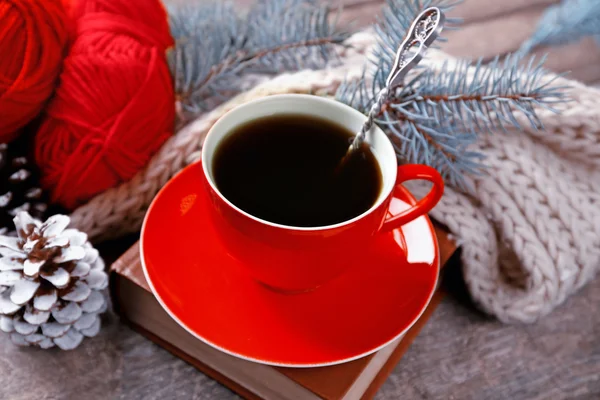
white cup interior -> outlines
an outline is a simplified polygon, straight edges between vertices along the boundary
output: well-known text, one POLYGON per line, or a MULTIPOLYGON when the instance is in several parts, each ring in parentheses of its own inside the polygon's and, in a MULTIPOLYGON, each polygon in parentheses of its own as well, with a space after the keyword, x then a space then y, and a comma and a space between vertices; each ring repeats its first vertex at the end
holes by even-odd
POLYGON ((367 136, 367 140, 378 162, 382 174, 383 184, 379 196, 373 206, 362 214, 350 220, 333 225, 318 227, 296 227, 277 224, 255 217, 238 208, 220 193, 213 178, 213 157, 221 141, 234 131, 240 125, 261 117, 284 114, 307 115, 318 117, 332 121, 354 132, 359 132, 366 117, 358 111, 342 103, 333 100, 311 95, 295 94, 269 96, 244 104, 228 112, 217 121, 210 130, 205 140, 202 151, 202 164, 204 172, 210 185, 228 204, 242 213, 254 219, 269 225, 298 230, 316 230, 333 228, 348 224, 365 216, 378 207, 390 193, 395 185, 397 173, 397 159, 392 145, 389 139, 379 127, 375 126, 367 136))

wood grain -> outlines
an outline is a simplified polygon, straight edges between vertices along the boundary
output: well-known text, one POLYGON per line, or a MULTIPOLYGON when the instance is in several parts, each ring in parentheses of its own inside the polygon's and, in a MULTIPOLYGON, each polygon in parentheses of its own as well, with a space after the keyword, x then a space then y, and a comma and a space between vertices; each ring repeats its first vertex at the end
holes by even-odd
MULTIPOLYGON (((600 399, 600 314, 596 306, 600 303, 600 279, 594 282, 541 322, 528 326, 507 326, 481 316, 472 307, 447 296, 377 395, 375 400, 422 399, 499 399, 529 400, 600 399)), ((104 320, 103 330, 98 337, 87 340, 75 351, 20 349, 13 346, 5 335, 0 336, 0 398, 13 400, 46 399, 103 400, 107 399, 148 400, 194 399, 221 400, 238 399, 233 393, 200 373, 194 368, 122 325, 111 313, 104 320)), ((454 290, 457 285, 453 284, 447 290, 454 290)))

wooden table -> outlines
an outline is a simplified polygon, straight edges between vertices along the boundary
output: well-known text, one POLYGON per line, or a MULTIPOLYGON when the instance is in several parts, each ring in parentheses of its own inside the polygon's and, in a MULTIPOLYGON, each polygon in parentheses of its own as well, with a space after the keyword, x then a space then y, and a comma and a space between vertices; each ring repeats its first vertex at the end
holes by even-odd
MULTIPOLYGON (((600 399, 600 278, 594 281, 553 313, 538 323, 530 326, 508 326, 483 316, 469 303, 460 276, 459 266, 455 264, 444 276, 444 287, 450 292, 377 396, 377 400, 420 399, 600 399)), ((102 333, 95 338, 87 340, 75 351, 67 352, 15 348, 5 335, 0 336, 0 399, 18 400, 23 399, 145 399, 235 399, 234 394, 121 324, 112 313, 104 317, 102 333)), ((530 20, 540 14, 542 6, 556 0, 468 0, 452 14, 465 16, 466 23, 461 33, 449 33, 450 42, 444 49, 455 56, 489 55, 513 50, 533 28, 530 20), (503 31, 500 35, 485 36, 494 27, 501 27, 503 31)), ((589 82, 600 81, 600 51, 590 40, 555 52, 548 63, 555 70, 571 69, 574 77, 589 82)), ((348 0, 344 18, 356 18, 361 25, 371 22, 381 6, 379 1, 348 0)), ((116 243, 103 245, 103 254, 123 252, 135 237, 116 243)))
MULTIPOLYGON (((600 399, 600 315, 597 308, 600 303, 600 279, 596 280, 548 317, 532 326, 507 326, 482 315, 467 301, 456 262, 444 276, 444 286, 449 292, 374 400, 452 399, 495 400, 600 399)), ((113 313, 103 318, 103 329, 97 337, 86 340, 76 351, 64 352, 56 350, 44 351, 32 348, 22 349, 14 347, 5 335, 0 336, 0 398, 10 400, 72 399, 183 400, 193 399, 218 400, 238 399, 233 393, 122 324, 113 313)))

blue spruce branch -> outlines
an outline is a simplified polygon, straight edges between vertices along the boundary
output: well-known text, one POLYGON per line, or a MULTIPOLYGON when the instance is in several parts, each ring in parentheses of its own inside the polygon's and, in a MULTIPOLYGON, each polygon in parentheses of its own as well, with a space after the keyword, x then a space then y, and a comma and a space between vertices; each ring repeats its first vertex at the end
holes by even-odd
POLYGON ((317 1, 295 0, 261 0, 246 14, 239 14, 232 3, 206 2, 198 1, 184 5, 178 4, 169 7, 170 25, 176 44, 167 57, 174 77, 175 91, 184 113, 191 116, 207 109, 237 93, 239 89, 239 78, 242 73, 268 73, 305 68, 318 68, 324 66, 335 56, 334 45, 343 44, 350 34, 337 28, 335 19, 329 7, 318 5, 317 1))
POLYGON ((548 7, 537 24, 536 29, 530 38, 523 43, 519 51, 520 54, 525 54, 540 46, 554 46, 567 44, 578 41, 587 36, 595 36, 599 44, 600 42, 600 1, 596 0, 564 0, 560 3, 548 7))
MULTIPOLYGON (((482 173, 484 169, 484 154, 470 149, 480 135, 510 128, 523 129, 516 116, 524 115, 532 127, 539 129, 544 127, 536 112, 539 107, 554 111, 553 105, 564 100, 563 87, 555 86, 554 79, 543 79, 546 73, 543 67, 545 59, 536 61, 535 57, 526 60, 510 54, 502 59, 498 57, 488 64, 484 64, 482 60, 463 60, 454 65, 446 63, 436 70, 423 67, 414 74, 401 86, 396 88, 383 108, 377 122, 390 136, 398 154, 400 162, 420 163, 430 165, 439 170, 450 185, 467 189, 465 175, 482 173)), ((368 75, 366 68, 362 79, 346 82, 336 92, 337 99, 366 113, 384 85, 392 64, 392 51, 403 39, 408 27, 405 22, 391 18, 400 10, 407 9, 416 15, 422 10, 414 7, 416 2, 423 7, 434 5, 445 7, 446 1, 417 2, 410 0, 388 0, 383 22, 379 22, 376 27, 379 39, 371 71, 368 75)))

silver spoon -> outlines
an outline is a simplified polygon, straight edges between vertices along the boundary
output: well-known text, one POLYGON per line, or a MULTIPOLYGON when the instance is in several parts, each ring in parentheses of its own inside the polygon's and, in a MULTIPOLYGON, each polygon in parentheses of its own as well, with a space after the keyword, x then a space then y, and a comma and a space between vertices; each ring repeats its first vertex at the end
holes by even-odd
POLYGON ((374 120, 380 113, 384 103, 394 88, 401 84, 408 72, 420 62, 429 46, 437 39, 443 28, 445 17, 441 10, 436 7, 429 7, 423 11, 416 17, 407 34, 407 36, 398 49, 393 67, 387 79, 385 87, 378 93, 377 97, 368 114, 367 119, 349 147, 344 159, 351 153, 361 147, 374 124, 374 120))

